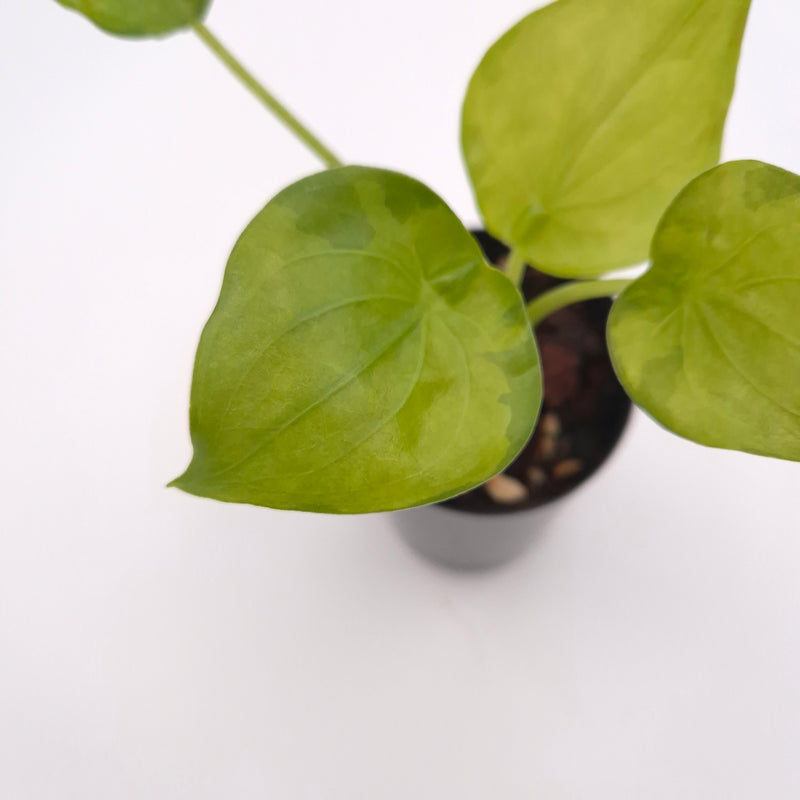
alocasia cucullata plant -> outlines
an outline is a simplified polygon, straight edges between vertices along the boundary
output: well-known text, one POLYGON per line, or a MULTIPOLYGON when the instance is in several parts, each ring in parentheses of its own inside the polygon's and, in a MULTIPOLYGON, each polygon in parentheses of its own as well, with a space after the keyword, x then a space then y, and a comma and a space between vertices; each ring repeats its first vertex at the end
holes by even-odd
POLYGON ((196 495, 281 508, 347 513, 389 510, 430 503, 469 490, 502 470, 522 448, 535 425, 542 395, 541 372, 532 326, 561 306, 584 299, 618 295, 608 323, 609 346, 619 378, 633 400, 670 430, 704 444, 800 461, 800 177, 757 161, 716 165, 750 0, 559 0, 525 18, 491 47, 470 82, 463 110, 462 146, 486 228, 513 249, 504 274, 488 266, 468 231, 438 196, 413 178, 375 168, 344 165, 241 66, 201 22, 208 3, 199 0, 59 0, 115 34, 145 37, 190 26, 255 95, 331 168, 293 184, 273 198, 242 233, 228 263, 220 299, 200 339, 190 403, 193 462, 173 484, 196 495), (528 262, 553 275, 573 279, 526 305, 518 288, 528 262), (652 267, 638 280, 604 278, 611 271, 648 258, 652 267))

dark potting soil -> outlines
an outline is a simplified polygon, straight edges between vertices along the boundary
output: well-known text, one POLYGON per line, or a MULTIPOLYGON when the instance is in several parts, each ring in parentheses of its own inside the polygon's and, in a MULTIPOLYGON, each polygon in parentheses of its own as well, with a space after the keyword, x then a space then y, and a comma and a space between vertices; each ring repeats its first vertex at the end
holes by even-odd
MULTIPOLYGON (((543 406, 534 434, 518 457, 503 473, 482 486, 442 503, 444 507, 475 513, 503 513, 535 508, 564 495, 579 485, 600 467, 617 444, 629 416, 631 403, 615 376, 606 345, 605 330, 611 303, 610 299, 596 299, 569 306, 554 313, 544 320, 535 330, 542 363, 544 386, 543 406)), ((530 300, 565 281, 528 268, 523 285, 524 297, 530 300)), ((489 262, 502 267, 509 249, 485 232, 474 232, 489 262)))

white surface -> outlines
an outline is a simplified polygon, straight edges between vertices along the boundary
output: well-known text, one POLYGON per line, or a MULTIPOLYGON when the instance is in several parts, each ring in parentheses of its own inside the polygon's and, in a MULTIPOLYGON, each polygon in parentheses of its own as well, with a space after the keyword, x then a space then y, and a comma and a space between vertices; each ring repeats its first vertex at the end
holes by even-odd
MULTIPOLYGON (((800 466, 705 450, 676 440, 639 415, 612 465, 565 505, 525 559, 499 574, 473 579, 438 573, 415 559, 394 537, 392 516, 334 519, 215 504, 163 488, 190 456, 186 412, 193 348, 216 296, 225 259, 237 234, 271 194, 317 166, 215 63, 191 35, 145 45, 106 38, 50 0, 6 2, 0 32, 0 417, 3 421, 0 490, 0 796, 5 800, 153 798, 311 800, 484 798, 562 800, 795 800, 800 794, 800 466)), ((399 3, 218 0, 208 23, 347 159, 399 168, 423 178, 470 221, 476 218, 457 147, 458 109, 470 70, 493 38, 532 7, 530 0, 405 0, 399 3)), ((800 172, 799 11, 795 0, 755 0, 726 147, 726 157, 759 157, 800 172)))

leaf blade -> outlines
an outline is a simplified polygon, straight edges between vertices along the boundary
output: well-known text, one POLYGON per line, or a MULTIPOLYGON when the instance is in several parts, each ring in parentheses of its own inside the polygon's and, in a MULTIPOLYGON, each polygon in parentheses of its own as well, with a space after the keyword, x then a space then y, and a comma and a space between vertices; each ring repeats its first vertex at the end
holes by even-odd
POLYGON ((718 161, 723 126, 732 92, 749 0, 657 0, 646 5, 623 0, 560 0, 526 17, 492 46, 472 77, 464 103, 462 118, 462 147, 478 202, 489 230, 546 271, 566 277, 588 277, 644 260, 657 221, 678 190, 689 180, 718 161))
POLYGON ((201 21, 210 6, 211 0, 55 0, 63 6, 81 13, 102 30, 115 35, 135 38, 166 35, 201 21))
POLYGON ((697 178, 678 196, 660 224, 653 242, 653 267, 616 300, 609 321, 609 344, 617 374, 634 401, 669 430, 701 444, 800 461, 800 320, 795 312, 800 302, 800 176, 756 161, 726 163, 697 178))
POLYGON ((486 265, 475 242, 443 202, 427 188, 405 176, 371 168, 343 167, 304 179, 276 196, 247 228, 232 252, 218 304, 201 338, 195 369, 190 417, 194 454, 189 470, 174 483, 188 492, 218 499, 282 508, 339 513, 366 513, 434 502, 478 485, 508 464, 530 436, 542 397, 538 358, 518 291, 502 274, 486 265))

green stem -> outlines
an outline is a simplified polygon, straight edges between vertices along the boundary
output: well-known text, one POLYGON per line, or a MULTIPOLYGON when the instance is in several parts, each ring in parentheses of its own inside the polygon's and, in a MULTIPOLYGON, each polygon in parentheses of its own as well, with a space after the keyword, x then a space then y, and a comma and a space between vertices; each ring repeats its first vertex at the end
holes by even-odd
POLYGON ((512 249, 508 254, 504 269, 507 276, 517 287, 521 286, 524 276, 526 267, 526 263, 523 255, 517 250, 512 249))
POLYGON ((342 162, 318 139, 281 103, 249 73, 246 69, 202 23, 198 22, 192 26, 197 35, 246 88, 283 123, 318 157, 330 168, 342 166, 342 162))
POLYGON ((527 316, 534 327, 552 313, 568 305, 586 300, 619 294, 631 283, 632 279, 577 281, 566 283, 548 291, 532 301, 527 305, 527 316))

